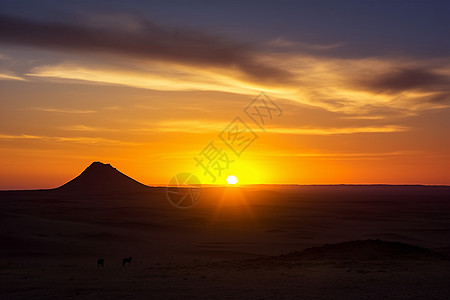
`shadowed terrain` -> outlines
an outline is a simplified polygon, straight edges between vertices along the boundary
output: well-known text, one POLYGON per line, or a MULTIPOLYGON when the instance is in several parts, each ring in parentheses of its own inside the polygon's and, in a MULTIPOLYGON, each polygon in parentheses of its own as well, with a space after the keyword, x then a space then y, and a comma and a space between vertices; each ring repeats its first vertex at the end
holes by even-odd
POLYGON ((64 298, 68 297, 113 299, 120 298, 274 298, 379 298, 384 297, 445 299, 450 293, 447 283, 450 276, 450 265, 447 258, 450 247, 450 188, 434 186, 274 186, 206 187, 198 204, 190 210, 180 210, 171 205, 166 197, 166 189, 142 185, 109 165, 94 163, 76 178, 58 189, 34 191, 0 191, 1 219, 0 277, 2 284, 0 295, 8 299, 64 298), (131 268, 122 267, 122 258, 133 256, 131 268), (97 270, 98 258, 105 258, 104 267, 97 270))

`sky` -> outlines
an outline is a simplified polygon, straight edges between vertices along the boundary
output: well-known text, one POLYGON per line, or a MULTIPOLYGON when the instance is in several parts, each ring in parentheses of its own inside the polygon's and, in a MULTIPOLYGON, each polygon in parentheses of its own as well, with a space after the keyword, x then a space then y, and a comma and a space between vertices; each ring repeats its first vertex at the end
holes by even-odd
POLYGON ((75 177, 94 161, 109 163, 124 173, 147 185, 166 185, 176 174, 187 172, 196 175, 203 184, 224 184, 228 175, 234 174, 242 184, 450 184, 450 24, 450 3, 446 1, 136 1, 2 1, 0 5, 0 189, 29 189, 57 187, 75 177))

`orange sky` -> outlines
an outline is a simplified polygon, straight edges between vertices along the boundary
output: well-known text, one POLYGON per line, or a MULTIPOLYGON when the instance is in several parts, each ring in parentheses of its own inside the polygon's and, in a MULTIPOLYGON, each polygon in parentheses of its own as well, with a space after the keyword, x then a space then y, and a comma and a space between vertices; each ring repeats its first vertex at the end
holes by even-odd
MULTIPOLYGON (((205 37, 205 47, 211 49, 198 54, 195 46, 190 50, 188 34, 183 44, 191 56, 184 53, 137 55, 129 49, 67 49, 60 45, 30 45, 30 41, 21 41, 22 46, 10 45, 0 47, 0 189, 53 188, 65 183, 77 175, 93 161, 109 163, 124 173, 145 184, 165 184, 178 172, 191 172, 199 176, 203 183, 224 183, 228 174, 235 174, 241 184, 320 184, 361 183, 411 184, 450 184, 450 141, 448 137, 450 107, 441 98, 446 97, 447 79, 450 74, 450 62, 444 58, 435 59, 393 55, 352 58, 341 58, 305 53, 294 47, 287 51, 277 51, 273 45, 289 43, 284 38, 271 41, 269 51, 251 51, 205 37), (241 117, 258 137, 238 158, 221 140, 219 134, 237 117, 241 117), (194 159, 213 140, 233 161, 214 182, 197 166, 194 159), (264 132, 245 114, 244 108, 263 91, 281 109, 282 113, 268 120, 264 132)), ((166 41, 167 47, 178 47, 166 41)))
POLYGON ((405 183, 450 184, 448 151, 450 143, 440 127, 445 121, 446 110, 432 110, 406 116, 395 116, 378 119, 361 119, 339 112, 333 112, 275 97, 271 98, 284 112, 279 118, 273 118, 264 133, 242 111, 256 96, 217 92, 193 91, 159 92, 120 86, 88 85, 82 83, 9 81, 2 81, 3 93, 11 100, 2 104, 1 165, 0 181, 2 189, 33 188, 49 188, 59 186, 77 175, 94 160, 110 163, 121 171, 146 184, 165 184, 178 172, 193 172, 205 183, 213 183, 210 176, 204 176, 194 159, 212 141, 234 160, 215 183, 224 183, 227 175, 235 174, 241 183, 287 183, 310 184, 333 183, 405 183), (259 135, 238 158, 220 139, 219 134, 238 115, 259 135))

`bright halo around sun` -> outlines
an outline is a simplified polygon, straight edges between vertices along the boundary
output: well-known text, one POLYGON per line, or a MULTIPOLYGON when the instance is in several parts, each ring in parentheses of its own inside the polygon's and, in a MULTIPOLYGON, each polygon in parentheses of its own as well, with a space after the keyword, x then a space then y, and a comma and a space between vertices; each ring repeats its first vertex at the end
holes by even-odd
POLYGON ((236 184, 238 180, 237 180, 236 176, 232 175, 229 175, 226 180, 228 184, 232 185, 236 184))

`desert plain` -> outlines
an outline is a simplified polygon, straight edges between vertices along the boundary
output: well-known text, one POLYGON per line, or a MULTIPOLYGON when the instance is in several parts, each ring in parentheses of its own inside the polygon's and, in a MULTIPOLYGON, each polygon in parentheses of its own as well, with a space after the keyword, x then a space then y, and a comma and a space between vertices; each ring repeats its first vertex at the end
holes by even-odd
POLYGON ((83 176, 93 182, 87 174, 81 175, 66 187, 50 190, 0 192, 0 239, 0 299, 270 299, 448 299, 450 295, 450 201, 450 187, 438 186, 339 185, 335 186, 267 185, 216 187, 203 187, 201 198, 193 208, 180 209, 169 203, 166 187, 143 187, 121 175, 117 177, 114 171, 102 170, 93 177, 111 176, 115 189, 84 185, 83 176), (131 264, 122 265, 122 259, 132 256, 131 264), (96 265, 99 258, 104 259, 104 266, 96 265))

